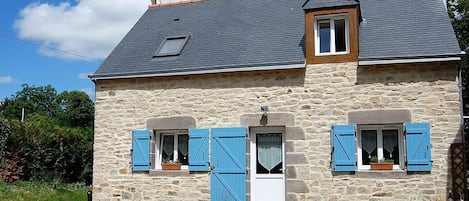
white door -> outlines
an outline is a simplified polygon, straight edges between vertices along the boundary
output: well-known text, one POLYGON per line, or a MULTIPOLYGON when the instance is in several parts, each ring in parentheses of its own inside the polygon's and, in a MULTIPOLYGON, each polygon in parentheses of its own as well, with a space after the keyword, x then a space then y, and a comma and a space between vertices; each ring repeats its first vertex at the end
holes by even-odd
POLYGON ((285 168, 284 158, 284 151, 285 131, 284 127, 260 127, 251 129, 251 172, 251 197, 252 201, 285 201, 285 176, 284 172, 285 168))

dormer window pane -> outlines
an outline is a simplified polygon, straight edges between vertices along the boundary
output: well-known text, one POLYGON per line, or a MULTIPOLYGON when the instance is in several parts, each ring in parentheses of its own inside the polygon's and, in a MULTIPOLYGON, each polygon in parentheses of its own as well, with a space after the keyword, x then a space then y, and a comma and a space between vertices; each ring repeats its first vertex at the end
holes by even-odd
POLYGON ((330 37, 330 31, 331 33, 330 25, 330 21, 328 20, 322 20, 318 22, 319 26, 319 30, 320 38, 319 36, 320 47, 320 51, 321 53, 325 53, 330 52, 330 42, 331 44, 330 37))
POLYGON ((315 23, 315 30, 316 34, 315 37, 316 51, 316 55, 344 54, 348 53, 349 44, 348 43, 348 20, 346 16, 339 14, 340 15, 320 16, 317 17, 315 23))
POLYGON ((155 56, 174 56, 179 55, 186 42, 188 38, 188 36, 180 36, 176 37, 169 37, 164 40, 155 54, 155 56))
POLYGON ((346 34, 345 27, 345 19, 337 19, 339 20, 334 20, 335 29, 335 42, 336 48, 335 46, 336 52, 342 52, 346 51, 346 37, 345 32, 346 34))

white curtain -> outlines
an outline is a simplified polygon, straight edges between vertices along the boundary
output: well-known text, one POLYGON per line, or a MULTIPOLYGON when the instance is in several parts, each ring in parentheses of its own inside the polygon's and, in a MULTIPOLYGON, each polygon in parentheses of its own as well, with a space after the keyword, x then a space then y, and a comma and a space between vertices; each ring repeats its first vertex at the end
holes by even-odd
POLYGON ((390 153, 390 157, 392 158, 392 154, 394 150, 394 149, 397 145, 398 144, 398 140, 397 131, 391 130, 384 130, 383 133, 383 146, 385 150, 386 150, 390 153))
POLYGON ((170 161, 171 160, 174 158, 172 157, 174 150, 174 136, 166 135, 167 136, 163 136, 163 151, 166 155, 170 157, 170 161))
POLYGON ((181 153, 184 157, 185 158, 187 157, 188 151, 188 135, 178 135, 178 148, 181 153))
POLYGON ((282 141, 281 134, 259 134, 261 135, 257 135, 257 142, 258 160, 261 165, 266 168, 269 172, 276 166, 280 163, 282 162, 282 141))
POLYGON ((376 149, 377 145, 376 137, 377 139, 376 132, 374 131, 362 131, 362 149, 366 151, 371 159, 371 153, 376 149))

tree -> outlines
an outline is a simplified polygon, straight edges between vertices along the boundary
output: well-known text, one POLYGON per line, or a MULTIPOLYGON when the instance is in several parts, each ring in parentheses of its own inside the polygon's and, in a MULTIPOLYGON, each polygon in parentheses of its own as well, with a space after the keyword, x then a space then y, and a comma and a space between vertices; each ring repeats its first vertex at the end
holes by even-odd
POLYGON ((22 111, 24 108, 26 119, 36 114, 43 115, 59 123, 60 125, 74 127, 88 127, 93 125, 94 111, 94 104, 86 93, 79 91, 65 91, 59 94, 57 92, 53 87, 49 85, 44 87, 42 86, 37 87, 26 84, 22 85, 23 89, 10 98, 6 98, 0 106, 0 117, 19 120, 22 118, 22 111))
POLYGON ((60 123, 65 126, 76 127, 88 127, 93 125, 94 111, 94 105, 92 101, 91 101, 86 93, 78 91, 73 91, 69 92, 65 91, 58 95, 55 102, 58 106, 59 110, 58 109, 57 117, 60 123))
POLYGON ((43 114, 49 117, 53 117, 56 112, 58 108, 54 101, 57 95, 57 91, 50 85, 44 87, 40 86, 41 87, 30 86, 26 84, 22 84, 23 89, 10 98, 6 98, 0 106, 0 112, 5 118, 10 119, 18 119, 18 120, 22 118, 22 110, 24 109, 27 115, 35 113, 43 114))
POLYGON ((78 91, 65 91, 59 94, 51 85, 43 87, 30 86, 25 84, 23 89, 10 98, 0 101, 0 175, 5 182, 10 182, 18 179, 27 180, 45 181, 60 180, 66 182, 75 182, 80 181, 89 183, 91 179, 92 159, 94 105, 86 93, 78 91), (26 117, 24 122, 20 121, 22 108, 26 109, 26 117))
POLYGON ((455 32, 461 49, 467 51, 469 51, 469 0, 448 0, 448 13, 449 15, 455 32))

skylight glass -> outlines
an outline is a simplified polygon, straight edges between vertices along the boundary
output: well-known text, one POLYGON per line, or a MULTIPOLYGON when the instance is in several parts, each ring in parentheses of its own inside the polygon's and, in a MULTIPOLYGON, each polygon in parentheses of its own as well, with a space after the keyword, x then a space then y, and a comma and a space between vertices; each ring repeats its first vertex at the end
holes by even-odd
POLYGON ((187 34, 186 36, 169 37, 164 40, 155 54, 155 56, 174 56, 179 55, 185 44, 188 38, 187 34))

